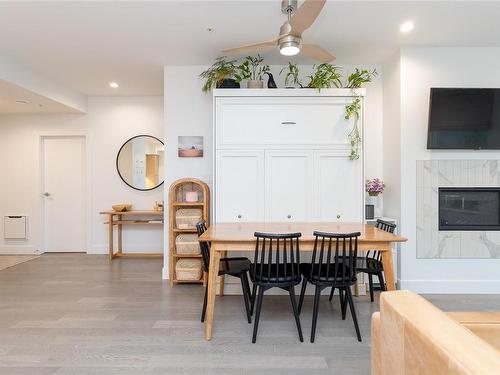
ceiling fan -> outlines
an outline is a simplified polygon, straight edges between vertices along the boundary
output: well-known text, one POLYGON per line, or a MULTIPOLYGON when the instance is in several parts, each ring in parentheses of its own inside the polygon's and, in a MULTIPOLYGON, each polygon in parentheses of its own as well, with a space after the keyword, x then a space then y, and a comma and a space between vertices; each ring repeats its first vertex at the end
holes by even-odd
POLYGON ((297 8, 297 0, 282 0, 281 8, 282 12, 288 16, 288 20, 284 22, 280 29, 279 35, 273 39, 258 43, 223 50, 224 53, 231 52, 241 53, 257 51, 268 48, 278 46, 282 55, 289 56, 296 55, 301 52, 305 55, 318 61, 326 63, 334 60, 335 56, 318 45, 312 44, 302 44, 302 33, 312 25, 318 16, 327 0, 305 0, 301 6, 297 8))

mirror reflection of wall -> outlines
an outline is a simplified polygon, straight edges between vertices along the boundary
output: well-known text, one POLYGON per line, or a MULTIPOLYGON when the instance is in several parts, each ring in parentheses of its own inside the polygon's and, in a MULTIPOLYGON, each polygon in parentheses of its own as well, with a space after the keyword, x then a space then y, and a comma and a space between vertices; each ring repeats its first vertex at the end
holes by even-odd
POLYGON ((141 135, 129 139, 121 148, 117 157, 117 169, 120 176, 125 183, 131 187, 138 190, 150 190, 159 186, 163 183, 164 175, 164 144, 158 139, 152 136, 145 135, 141 135))

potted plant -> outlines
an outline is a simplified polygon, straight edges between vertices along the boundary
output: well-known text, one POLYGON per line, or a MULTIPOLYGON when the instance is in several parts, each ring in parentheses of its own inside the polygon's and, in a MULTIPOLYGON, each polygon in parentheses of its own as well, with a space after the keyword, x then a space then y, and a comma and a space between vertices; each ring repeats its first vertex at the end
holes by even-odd
POLYGON ((247 88, 263 88, 264 85, 263 76, 270 72, 269 65, 263 65, 264 58, 259 55, 255 56, 247 56, 244 62, 238 66, 238 72, 235 76, 237 82, 241 82, 243 80, 247 80, 247 88))
POLYGON ((354 72, 348 76, 345 88, 349 88, 353 89, 360 88, 363 84, 371 82, 372 78, 379 74, 374 68, 373 70, 361 69, 356 68, 354 72))
POLYGON ((303 85, 299 78, 299 70, 297 65, 290 62, 289 61, 288 66, 287 66, 283 68, 280 72, 280 76, 284 71, 286 71, 285 78, 285 87, 288 88, 294 88, 298 87, 302 88, 304 86, 303 85))
POLYGON ((222 56, 217 58, 214 62, 211 67, 206 70, 199 75, 200 78, 205 80, 205 84, 203 86, 202 91, 206 93, 210 92, 212 88, 239 88, 240 86, 238 82, 234 78, 237 72, 236 60, 227 60, 226 56, 222 56))
POLYGON ((327 63, 323 63, 318 65, 313 66, 313 73, 308 77, 310 81, 307 87, 312 88, 317 88, 319 92, 323 88, 328 88, 335 87, 337 88, 342 87, 341 76, 339 72, 339 68, 327 63))

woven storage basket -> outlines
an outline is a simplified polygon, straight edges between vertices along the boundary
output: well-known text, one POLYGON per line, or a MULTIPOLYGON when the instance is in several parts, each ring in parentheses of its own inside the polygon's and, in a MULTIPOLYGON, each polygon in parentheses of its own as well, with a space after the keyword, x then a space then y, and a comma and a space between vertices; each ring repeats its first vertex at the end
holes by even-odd
POLYGON ((197 222, 201 220, 202 216, 202 209, 180 209, 176 211, 176 225, 178 229, 192 229, 196 228, 197 222))
POLYGON ((175 238, 176 248, 176 254, 191 254, 195 255, 200 254, 200 249, 196 234, 180 234, 175 238))
POLYGON ((175 267, 177 279, 184 281, 196 281, 200 280, 202 276, 202 272, 201 259, 179 259, 176 263, 176 267, 175 267))

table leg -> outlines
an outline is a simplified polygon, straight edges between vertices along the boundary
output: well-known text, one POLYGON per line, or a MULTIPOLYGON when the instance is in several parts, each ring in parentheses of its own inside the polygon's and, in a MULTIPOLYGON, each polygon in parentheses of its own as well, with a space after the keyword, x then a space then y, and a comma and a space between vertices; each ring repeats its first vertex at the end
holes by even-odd
POLYGON ((117 233, 118 239, 118 254, 121 255, 122 255, 122 225, 120 224, 117 225, 118 229, 118 235, 117 233))
POLYGON ((392 250, 391 243, 387 243, 382 250, 381 255, 382 253, 382 260, 387 288, 388 291, 395 290, 395 286, 394 271, 393 265, 392 250))
MULTIPOLYGON (((221 275, 219 278, 219 296, 224 296, 225 279, 225 275, 221 275)), ((227 251, 222 251, 221 254, 221 258, 226 258, 227 256, 227 251)))
POLYGON ((219 271, 219 265, 221 256, 221 252, 216 249, 216 244, 212 242, 210 258, 209 270, 208 279, 208 293, 206 314, 205 321, 205 339, 209 341, 212 337, 212 326, 214 314, 216 291, 217 280, 217 276, 219 271))
POLYGON ((110 213, 108 223, 109 221, 109 231, 108 235, 109 239, 109 260, 112 260, 113 258, 114 247, 113 240, 113 219, 114 215, 110 213))

